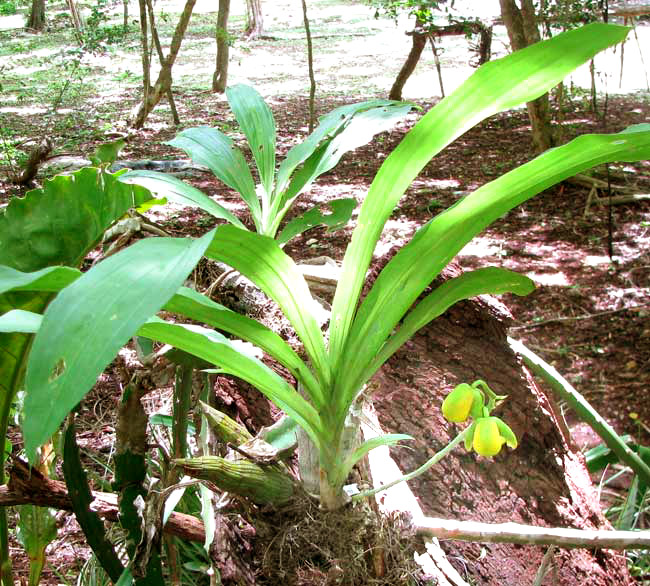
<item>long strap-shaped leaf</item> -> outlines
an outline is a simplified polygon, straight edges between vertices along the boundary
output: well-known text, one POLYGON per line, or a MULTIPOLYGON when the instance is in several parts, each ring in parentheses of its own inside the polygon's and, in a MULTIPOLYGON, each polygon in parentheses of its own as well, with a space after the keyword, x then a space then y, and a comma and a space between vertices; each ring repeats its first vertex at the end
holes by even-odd
POLYGON ((302 274, 292 260, 281 249, 273 239, 250 232, 240 230, 228 224, 216 229, 215 237, 206 252, 206 256, 223 262, 236 269, 255 283, 268 295, 278 303, 303 343, 322 389, 329 390, 331 378, 331 372, 327 358, 323 336, 312 311, 314 301, 302 274))
POLYGON ((281 377, 260 361, 240 351, 231 344, 233 343, 216 331, 197 326, 182 324, 172 324, 154 317, 139 329, 138 335, 151 338, 171 345, 217 365, 226 372, 243 379, 256 387, 307 431, 316 444, 320 445, 323 431, 317 411, 292 387, 281 377))
POLYGON ((397 331, 385 342, 367 370, 362 374, 358 383, 354 385, 360 388, 381 366, 391 356, 422 327, 444 313, 447 309, 459 301, 484 294, 495 294, 512 293, 522 296, 527 295, 534 290, 534 282, 526 276, 507 270, 496 267, 487 267, 462 274, 443 283, 421 301, 414 309, 410 311, 397 331))
POLYGON ((243 229, 247 229, 237 217, 198 189, 182 181, 175 176, 154 171, 140 170, 126 172, 120 177, 120 181, 127 184, 136 184, 142 186, 172 202, 191 207, 197 207, 218 218, 223 219, 243 229))
POLYGON ((231 108, 243 133, 246 137, 259 172, 261 183, 269 199, 273 189, 273 183, 275 172, 275 158, 276 128, 272 112, 261 96, 254 88, 241 84, 226 88, 226 94, 231 108))
POLYGON ((298 166, 308 159, 327 137, 332 137, 348 124, 350 120, 357 112, 361 112, 371 108, 390 106, 396 103, 388 100, 373 100, 339 107, 320 118, 318 127, 312 132, 305 141, 291 148, 286 157, 280 165, 277 178, 276 193, 280 194, 284 192, 288 186, 290 177, 298 166))
POLYGON ((235 335, 239 338, 251 342, 272 356, 283 365, 306 387, 317 408, 323 407, 324 401, 321 390, 312 373, 294 350, 277 334, 259 322, 248 317, 237 313, 216 303, 207 297, 191 289, 184 287, 165 305, 164 310, 176 313, 235 335))
MULTIPOLYGON (((650 125, 640 125, 622 133, 610 135, 584 135, 563 146, 548 151, 528 163, 485 185, 436 217, 418 231, 414 237, 384 268, 360 308, 349 336, 347 349, 356 349, 346 354, 342 362, 343 372, 352 372, 356 369, 365 369, 392 330, 417 297, 469 240, 492 222, 517 205, 556 183, 601 163, 612 161, 631 162, 650 158, 650 125)), ((344 393, 349 397, 355 390, 349 386, 344 393)))
POLYGON ((68 412, 81 400, 94 384, 97 377, 139 327, 171 298, 201 257, 213 236, 211 232, 199 239, 154 238, 143 240, 98 264, 62 291, 50 305, 45 313, 42 325, 34 340, 25 381, 27 393, 25 400, 23 434, 28 458, 33 458, 36 448, 52 435, 68 412))
POLYGON ((183 149, 195 162, 208 166, 220 180, 233 189, 239 192, 251 211, 257 229, 261 230, 261 210, 259 201, 256 194, 254 182, 249 168, 241 151, 235 147, 231 139, 216 129, 208 127, 198 127, 184 130, 167 144, 183 149))
POLYGON ((375 245, 389 215, 411 182, 430 159, 449 143, 486 117, 534 99, 556 85, 569 73, 600 51, 625 39, 629 29, 624 27, 595 23, 558 36, 482 66, 451 95, 444 99, 421 119, 383 163, 373 182, 361 208, 357 227, 345 255, 342 272, 333 303, 330 331, 330 352, 337 370, 350 329, 365 276, 375 245))

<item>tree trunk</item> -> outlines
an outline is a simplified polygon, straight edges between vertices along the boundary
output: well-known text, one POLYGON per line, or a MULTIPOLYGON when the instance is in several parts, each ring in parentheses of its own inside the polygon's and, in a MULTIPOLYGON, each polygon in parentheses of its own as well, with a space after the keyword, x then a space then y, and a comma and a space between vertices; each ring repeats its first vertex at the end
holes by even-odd
POLYGON ((303 17, 306 34, 307 44, 308 67, 310 83, 309 108, 309 132, 311 133, 315 126, 315 101, 316 83, 313 64, 313 47, 311 34, 307 10, 306 0, 302 0, 303 17))
POLYGON ((247 12, 247 20, 245 32, 245 35, 251 38, 255 38, 260 37, 263 33, 263 17, 261 7, 261 0, 246 0, 247 12))
POLYGON ((212 91, 218 93, 223 93, 227 87, 227 83, 229 56, 229 47, 227 27, 228 23, 230 8, 230 0, 219 0, 219 4, 217 20, 216 41, 217 46, 216 65, 212 83, 212 91))
MULTIPOLYGON (((426 45, 427 35, 415 32, 412 36, 412 47, 406 61, 402 67, 389 93, 389 99, 394 100, 402 100, 402 91, 406 82, 415 69, 415 68, 426 45)), ((422 28, 423 24, 418 18, 416 21, 416 31, 422 28)))
MULTIPOLYGON (((532 0, 521 0, 521 9, 517 5, 515 0, 500 0, 501 12, 508 34, 513 51, 522 49, 541 40, 536 22, 535 11, 532 0)), ((548 94, 545 94, 536 100, 527 103, 527 107, 532 129, 532 138, 534 147, 537 152, 542 152, 554 146, 554 139, 552 127, 548 94)))
POLYGON ((29 29, 36 31, 42 31, 45 25, 46 20, 45 17, 45 0, 32 0, 31 10, 28 19, 26 26, 29 29))
MULTIPOLYGON (((135 114, 132 119, 131 126, 134 128, 142 128, 147 117, 159 102, 163 96, 167 94, 171 90, 172 80, 172 68, 181 46, 196 0, 186 0, 185 6, 177 24, 171 43, 169 54, 162 64, 157 80, 150 92, 147 92, 147 87, 145 84, 145 95, 142 101, 137 108, 135 114)), ((141 14, 144 6, 144 18, 146 18, 146 2, 141 0, 141 14)), ((144 63, 144 53, 145 47, 143 43, 143 65, 144 63)))

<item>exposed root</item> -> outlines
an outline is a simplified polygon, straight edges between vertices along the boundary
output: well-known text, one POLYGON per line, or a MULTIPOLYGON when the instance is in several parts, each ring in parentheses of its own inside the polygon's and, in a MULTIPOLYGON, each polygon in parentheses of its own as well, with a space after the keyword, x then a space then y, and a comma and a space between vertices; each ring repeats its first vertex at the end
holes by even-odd
POLYGON ((297 498, 289 506, 271 514, 265 514, 254 521, 258 533, 256 558, 260 561, 258 584, 283 584, 292 586, 369 585, 418 585, 424 583, 420 569, 414 560, 414 539, 409 523, 402 518, 379 516, 365 505, 349 506, 337 511, 323 511, 311 498, 297 498))

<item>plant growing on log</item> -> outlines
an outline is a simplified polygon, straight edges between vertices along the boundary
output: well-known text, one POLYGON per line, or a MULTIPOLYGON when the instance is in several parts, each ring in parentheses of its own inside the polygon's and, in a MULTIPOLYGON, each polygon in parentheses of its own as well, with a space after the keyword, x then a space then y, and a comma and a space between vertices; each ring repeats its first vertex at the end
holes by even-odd
POLYGON ((418 330, 457 301, 484 293, 529 293, 533 286, 529 278, 498 268, 479 269, 447 281, 413 305, 443 268, 473 236, 517 205, 567 177, 605 161, 637 161, 650 157, 650 125, 640 125, 612 135, 586 135, 544 154, 478 189, 426 223, 383 269, 361 303, 360 294, 375 245, 394 206, 422 167, 441 149, 485 117, 535 98, 600 50, 622 41, 629 30, 625 27, 596 24, 566 33, 482 67, 453 94, 438 104, 417 123, 379 169, 361 208, 358 223, 344 258, 341 278, 333 300, 328 346, 312 312, 313 300, 299 269, 273 239, 226 224, 197 239, 158 238, 141 241, 96 265, 60 293, 42 317, 29 314, 2 316, 8 328, 14 319, 28 315, 37 331, 27 371, 24 434, 26 449, 30 457, 92 385, 123 344, 136 333, 191 353, 256 386, 303 428, 316 450, 321 506, 335 509, 347 502, 342 488, 353 465, 372 448, 406 438, 402 435, 388 435, 356 445, 357 411, 364 398, 364 386, 382 364, 418 330), (308 362, 303 361, 279 336, 256 321, 223 308, 206 297, 180 286, 202 255, 228 264, 249 278, 278 303, 303 343, 308 362), (258 346, 291 371, 303 389, 303 395, 259 360, 215 330, 200 326, 168 322, 153 315, 161 308, 237 336, 258 346))
MULTIPOLYGON (((370 101, 337 108, 321 118, 319 126, 304 142, 294 146, 276 171, 276 127, 272 112, 258 92, 251 87, 240 84, 227 89, 226 93, 231 108, 247 141, 255 163, 260 182, 257 186, 242 152, 234 146, 232 139, 213 127, 199 127, 186 129, 168 144, 183 149, 195 162, 206 166, 225 184, 238 192, 248 207, 257 232, 283 243, 312 227, 324 224, 334 230, 346 224, 357 202, 352 197, 330 201, 331 214, 324 214, 316 207, 290 222, 278 236, 279 225, 298 196, 306 191, 319 176, 333 168, 344 154, 369 142, 376 134, 389 129, 413 108, 412 104, 381 100, 370 101)), ((245 228, 239 219, 197 189, 170 175, 152 171, 132 171, 121 177, 121 181, 142 185, 161 196, 183 204, 197 206, 218 218, 223 219, 241 228, 245 228)))

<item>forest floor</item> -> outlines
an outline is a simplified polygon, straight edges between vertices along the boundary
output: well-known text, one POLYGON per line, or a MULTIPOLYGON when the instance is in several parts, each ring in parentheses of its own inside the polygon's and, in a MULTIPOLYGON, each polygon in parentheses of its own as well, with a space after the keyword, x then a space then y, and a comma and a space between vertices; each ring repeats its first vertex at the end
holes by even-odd
MULTIPOLYGON (((502 300, 513 314, 509 332, 558 369, 616 430, 650 446, 650 200, 612 206, 587 206, 589 190, 568 182, 542 193, 495 223, 465 247, 456 260, 462 267, 499 266, 529 275, 538 287, 527 297, 504 296, 502 300)), ((124 121, 140 95, 136 29, 130 32, 125 45, 112 45, 77 62, 74 53, 59 53, 72 40, 63 15, 53 15, 49 40, 18 30, 4 30, 0 17, 0 54, 8 60, 0 69, 0 114, 2 163, 5 176, 26 151, 20 140, 49 135, 55 144, 54 154, 89 155, 111 133, 124 131, 124 121), (60 71, 59 80, 46 67, 60 71)), ((408 50, 407 26, 373 20, 371 9, 348 2, 310 2, 318 82, 317 111, 321 115, 342 104, 385 96, 408 50)), ((426 166, 393 213, 382 242, 387 247, 406 241, 418 226, 468 192, 532 158, 528 121, 524 109, 491 117, 456 141, 426 166)), ((268 37, 257 40, 236 39, 231 64, 231 82, 251 82, 268 99, 277 120, 279 158, 307 134, 307 79, 301 16, 285 2, 264 3, 268 37)), ((214 16, 200 0, 175 72, 175 95, 183 127, 202 124, 216 125, 230 135, 237 128, 224 97, 209 92, 214 57, 212 30, 214 16)), ((561 104, 554 102, 564 141, 582 133, 620 130, 631 124, 650 121, 650 102, 643 86, 644 69, 630 56, 626 62, 625 93, 599 94, 595 112, 588 92, 580 87, 580 73, 561 104)), ((298 201, 294 214, 335 197, 355 197, 360 202, 379 165, 421 113, 416 113, 396 129, 348 155, 298 201)), ((169 122, 169 107, 163 102, 140 132, 131 133, 122 158, 131 160, 180 158, 178 151, 163 144, 178 132, 169 122)), ((73 532, 50 548, 44 584, 72 583, 86 550, 80 535, 73 532)), ((88 428, 79 443, 102 450, 112 441, 114 399, 97 390, 87 398, 88 428)), ((330 233, 316 228, 297 239, 290 249, 301 259, 326 255, 341 261, 351 229, 330 233)), ((443 77, 448 94, 471 70, 466 39, 453 38, 443 44, 443 77)), ((427 56, 405 88, 405 98, 415 100, 425 111, 438 100, 439 88, 431 56, 427 56)), ((650 162, 597 168, 594 176, 650 194, 650 162)), ((173 235, 202 235, 215 224, 212 218, 193 211, 177 210, 159 222, 173 235)), ((233 192, 204 173, 193 184, 240 213, 242 208, 233 192)), ((560 404, 577 446, 586 449, 597 443, 597 438, 560 404)), ((598 80, 617 87, 619 54, 603 59, 598 80)), ((25 192, 0 177, 0 205, 25 192)), ((240 34, 244 16, 236 6, 233 18, 233 33, 240 34)), ((504 54, 504 31, 496 31, 495 54, 504 54)), ((14 541, 16 566, 25 568, 21 550, 14 541)), ((61 518, 62 530, 75 531, 68 516, 61 518)), ((643 48, 646 29, 638 27, 643 48)), ((631 42, 628 55, 637 50, 631 42)))

